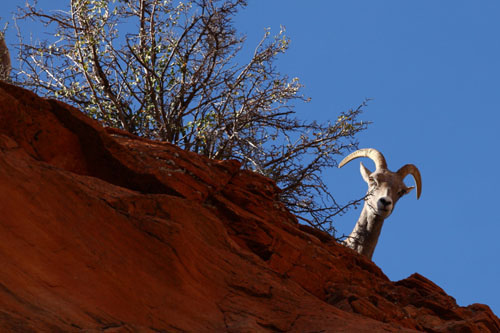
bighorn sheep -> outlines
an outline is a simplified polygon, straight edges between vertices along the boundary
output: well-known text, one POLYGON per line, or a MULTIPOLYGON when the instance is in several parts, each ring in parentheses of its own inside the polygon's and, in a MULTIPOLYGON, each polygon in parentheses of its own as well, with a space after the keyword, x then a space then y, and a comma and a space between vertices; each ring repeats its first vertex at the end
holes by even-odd
POLYGON ((5 37, 3 33, 0 32, 0 80, 6 81, 10 81, 11 63, 10 54, 7 46, 5 41, 5 37))
POLYGON ((387 164, 383 155, 378 151, 374 149, 360 149, 345 157, 339 165, 340 168, 352 160, 361 157, 367 157, 373 160, 376 168, 373 173, 360 162, 360 171, 363 178, 368 184, 368 191, 362 211, 358 220, 351 234, 344 242, 346 246, 353 249, 367 258, 371 259, 377 243, 384 221, 392 212, 397 201, 404 195, 410 192, 414 187, 407 187, 403 181, 406 176, 411 174, 415 180, 417 200, 420 197, 422 188, 421 177, 419 170, 412 164, 407 164, 402 167, 396 172, 392 172, 387 169, 387 164))

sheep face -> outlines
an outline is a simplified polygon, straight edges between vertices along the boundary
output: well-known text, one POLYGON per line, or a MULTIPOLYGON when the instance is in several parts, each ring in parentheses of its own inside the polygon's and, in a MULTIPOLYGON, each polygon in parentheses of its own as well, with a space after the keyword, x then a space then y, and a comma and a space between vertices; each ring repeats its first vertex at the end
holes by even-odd
POLYGON ((409 193, 414 187, 407 187, 404 182, 402 176, 399 171, 395 173, 385 169, 379 169, 372 172, 361 163, 360 164, 360 171, 363 178, 368 185, 368 191, 365 200, 366 204, 369 208, 368 213, 379 216, 385 219, 391 214, 397 201, 403 196, 409 193))

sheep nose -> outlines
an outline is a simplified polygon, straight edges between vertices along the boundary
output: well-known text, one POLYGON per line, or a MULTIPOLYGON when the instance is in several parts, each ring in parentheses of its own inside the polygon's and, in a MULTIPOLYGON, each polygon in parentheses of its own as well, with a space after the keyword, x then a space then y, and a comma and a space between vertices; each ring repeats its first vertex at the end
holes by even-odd
POLYGON ((381 204, 385 207, 390 205, 392 203, 390 199, 386 198, 380 198, 379 200, 381 204))

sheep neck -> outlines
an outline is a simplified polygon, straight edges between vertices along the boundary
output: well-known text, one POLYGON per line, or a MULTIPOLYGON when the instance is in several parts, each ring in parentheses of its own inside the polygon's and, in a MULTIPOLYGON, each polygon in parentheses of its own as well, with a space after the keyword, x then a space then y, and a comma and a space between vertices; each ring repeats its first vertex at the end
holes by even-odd
POLYGON ((382 229, 384 218, 378 215, 371 213, 366 201, 363 208, 363 209, 357 222, 353 230, 349 236, 344 242, 345 245, 370 259, 371 259, 379 238, 382 229))

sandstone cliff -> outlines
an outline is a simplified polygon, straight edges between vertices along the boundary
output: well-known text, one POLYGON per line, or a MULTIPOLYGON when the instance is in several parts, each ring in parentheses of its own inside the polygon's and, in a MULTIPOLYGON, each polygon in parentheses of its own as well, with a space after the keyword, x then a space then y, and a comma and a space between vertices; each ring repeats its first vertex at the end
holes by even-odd
POLYGON ((300 225, 277 199, 278 188, 268 179, 241 169, 237 161, 212 161, 170 145, 138 138, 117 130, 105 129, 75 109, 61 102, 43 99, 28 91, 0 82, 0 332, 415 332, 500 332, 500 321, 486 305, 457 306, 455 300, 429 280, 417 274, 393 283, 372 262, 337 244, 329 236, 300 225))

